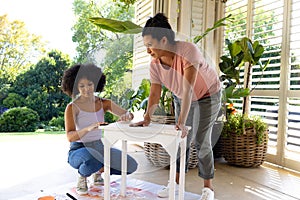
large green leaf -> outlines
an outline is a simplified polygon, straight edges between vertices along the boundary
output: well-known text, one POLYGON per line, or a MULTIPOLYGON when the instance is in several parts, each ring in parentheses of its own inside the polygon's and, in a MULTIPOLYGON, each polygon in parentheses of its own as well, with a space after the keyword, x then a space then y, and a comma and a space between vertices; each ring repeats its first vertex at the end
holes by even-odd
POLYGON ((111 31, 115 33, 134 34, 140 33, 142 31, 142 27, 130 21, 122 21, 104 18, 98 17, 93 17, 88 19, 94 24, 103 29, 111 31))
POLYGON ((239 67, 241 64, 244 58, 244 54, 240 52, 237 56, 236 54, 233 64, 233 68, 239 67))
POLYGON ((235 90, 234 90, 232 94, 232 98, 236 98, 245 97, 249 95, 250 93, 250 89, 248 88, 239 88, 235 90))
POLYGON ((194 37, 193 41, 195 44, 199 42, 201 40, 210 32, 222 26, 225 26, 226 24, 224 22, 226 19, 230 21, 234 20, 233 19, 231 16, 231 14, 229 15, 228 16, 221 19, 215 22, 213 26, 209 28, 207 28, 203 34, 199 35, 194 37))
POLYGON ((240 41, 238 41, 234 42, 232 45, 228 45, 230 46, 230 49, 229 49, 231 52, 232 57, 233 57, 239 54, 242 50, 240 43, 240 41))
POLYGON ((259 58, 263 55, 264 49, 264 47, 262 45, 258 44, 255 49, 254 57, 259 57, 259 58))

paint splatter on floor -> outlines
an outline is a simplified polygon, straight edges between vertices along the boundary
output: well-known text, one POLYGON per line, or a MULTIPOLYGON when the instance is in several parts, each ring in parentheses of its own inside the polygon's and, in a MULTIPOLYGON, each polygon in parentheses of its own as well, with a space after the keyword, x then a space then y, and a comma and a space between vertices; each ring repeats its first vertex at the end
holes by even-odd
MULTIPOLYGON (((111 200, 166 200, 169 198, 160 198, 156 195, 158 191, 162 189, 164 186, 136 179, 127 178, 126 197, 120 195, 120 186, 121 180, 120 176, 113 175, 111 178, 112 181, 110 185, 111 186, 110 191, 111 196, 111 200)), ((68 184, 59 186, 55 188, 52 188, 47 191, 42 192, 46 195, 50 195, 55 197, 55 200, 70 200, 71 198, 67 196, 67 192, 68 193, 78 200, 104 200, 104 185, 95 186, 95 185, 88 184, 89 190, 87 195, 78 195, 76 192, 76 181, 68 184)), ((184 200, 196 200, 200 198, 200 195, 188 192, 185 192, 184 200)), ((38 199, 38 194, 29 195, 21 198, 20 200, 29 200, 38 199)), ((15 199, 15 200, 19 200, 19 199, 15 199)))
MULTIPOLYGON (((146 190, 141 188, 135 187, 130 187, 130 186, 126 188, 126 193, 125 197, 120 195, 120 184, 114 181, 112 182, 111 183, 111 200, 143 200, 143 199, 147 200, 152 199, 156 199, 157 195, 152 192, 146 190)), ((104 186, 99 186, 91 185, 89 188, 88 194, 84 195, 79 195, 76 193, 76 189, 74 186, 71 190, 71 192, 75 198, 84 200, 87 199, 97 199, 102 200, 104 195, 104 186)))

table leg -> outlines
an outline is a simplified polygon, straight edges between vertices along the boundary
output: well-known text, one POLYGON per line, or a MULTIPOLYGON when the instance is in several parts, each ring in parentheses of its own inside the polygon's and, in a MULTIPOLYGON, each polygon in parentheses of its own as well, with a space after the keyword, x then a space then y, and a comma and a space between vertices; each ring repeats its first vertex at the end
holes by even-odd
POLYGON ((104 199, 106 200, 110 200, 110 147, 111 145, 109 141, 108 141, 105 137, 103 141, 104 147, 104 170, 105 174, 104 179, 104 199))
POLYGON ((171 200, 175 200, 175 187, 176 181, 175 183, 176 173, 176 158, 178 146, 177 146, 176 142, 174 142, 169 145, 167 149, 169 150, 168 152, 170 156, 170 164, 169 181, 169 199, 171 200))
POLYGON ((184 200, 185 181, 185 172, 186 156, 186 136, 185 139, 184 137, 180 143, 181 152, 180 157, 180 169, 179 186, 179 195, 178 199, 180 200, 184 200))
POLYGON ((122 140, 122 171, 121 178, 122 176, 121 181, 121 196, 125 197, 126 195, 126 190, 127 182, 126 184, 127 174, 127 142, 126 140, 122 140))

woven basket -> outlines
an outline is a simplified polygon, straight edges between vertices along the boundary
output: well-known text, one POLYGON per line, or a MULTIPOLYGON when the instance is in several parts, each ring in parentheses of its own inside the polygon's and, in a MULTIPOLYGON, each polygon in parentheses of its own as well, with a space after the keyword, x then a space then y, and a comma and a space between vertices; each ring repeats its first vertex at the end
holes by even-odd
POLYGON ((159 115, 152 115, 151 117, 151 121, 152 123, 167 124, 175 124, 175 116, 171 116, 159 115))
POLYGON ((265 161, 267 149, 268 139, 268 132, 266 130, 261 144, 257 144, 257 138, 256 133, 254 128, 250 128, 252 129, 247 129, 243 135, 239 135, 232 133, 227 137, 221 136, 221 142, 223 147, 222 152, 224 158, 228 164, 237 166, 246 167, 257 167, 261 165, 265 161))
MULTIPOLYGON (((155 143, 151 143, 145 142, 144 144, 144 148, 145 154, 147 158, 154 166, 159 167, 168 167, 170 164, 170 157, 166 150, 159 144, 155 143)), ((190 149, 190 155, 188 163, 188 168, 191 169, 196 167, 198 163, 197 154, 197 152, 195 147, 192 142, 190 149)))
MULTIPOLYGON (((144 145, 144 151, 147 158, 154 166, 159 167, 168 167, 170 164, 170 157, 166 150, 162 147, 162 145, 155 143, 151 143, 145 142, 144 145)), ((154 115, 150 118, 153 123, 168 124, 175 124, 175 117, 173 116, 164 116, 154 115)), ((196 167, 198 163, 197 154, 195 146, 191 144, 189 157, 188 166, 189 169, 194 168, 196 167)))

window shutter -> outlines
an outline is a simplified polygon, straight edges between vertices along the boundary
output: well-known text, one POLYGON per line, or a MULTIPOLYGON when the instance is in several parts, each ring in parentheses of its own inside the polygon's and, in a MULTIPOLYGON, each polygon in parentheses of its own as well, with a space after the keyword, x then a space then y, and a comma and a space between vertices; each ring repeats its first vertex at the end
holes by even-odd
POLYGON ((290 72, 288 77, 289 77, 288 87, 289 91, 289 97, 287 101, 288 106, 287 129, 287 136, 286 147, 288 151, 287 156, 293 159, 299 158, 300 146, 300 29, 300 0, 293 0, 290 6, 290 33, 289 54, 288 67, 290 72))
MULTIPOLYGON (((275 163, 293 169, 300 170, 299 163, 296 158, 300 156, 300 57, 300 0, 231 0, 226 2, 225 7, 225 16, 231 13, 235 21, 224 28, 224 37, 232 41, 246 36, 254 40, 258 40, 265 48, 264 57, 262 60, 263 64, 270 59, 270 63, 262 76, 258 66, 253 66, 252 79, 251 86, 256 89, 251 93, 251 114, 258 115, 262 117, 269 125, 269 139, 268 158, 275 163)), ((239 106, 240 101, 237 101, 239 106)))
MULTIPOLYGON (((136 34, 134 37, 134 43, 133 64, 132 86, 133 90, 134 89, 138 88, 140 84, 143 79, 149 79, 149 70, 150 56, 147 54, 145 46, 144 46, 141 34, 136 34)), ((153 16, 153 12, 154 8, 152 0, 139 0, 136 2, 135 11, 135 23, 143 27, 148 19, 153 16)))
POLYGON ((203 21, 204 15, 203 17, 204 12, 203 7, 204 9, 204 1, 198 0, 193 0, 192 3, 192 21, 191 34, 192 38, 203 33, 203 25, 204 27, 203 21))

